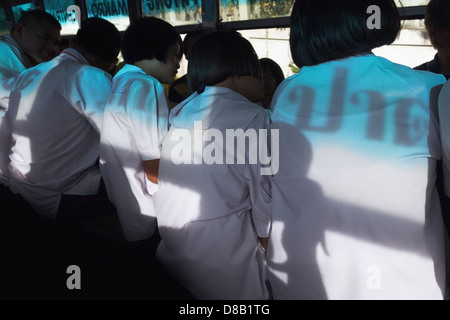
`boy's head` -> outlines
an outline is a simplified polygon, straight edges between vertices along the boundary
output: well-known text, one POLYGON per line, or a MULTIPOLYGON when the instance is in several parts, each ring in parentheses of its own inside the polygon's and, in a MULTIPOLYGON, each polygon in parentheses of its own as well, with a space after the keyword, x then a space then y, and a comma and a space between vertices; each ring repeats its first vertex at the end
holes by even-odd
POLYGON ((444 49, 449 50, 450 28, 450 1, 446 0, 430 0, 426 7, 425 20, 425 25, 433 47, 439 50, 443 50, 444 49))
POLYGON ((164 83, 172 83, 179 67, 179 62, 182 56, 182 40, 180 35, 176 29, 169 23, 161 19, 154 17, 143 17, 130 25, 125 32, 123 36, 122 47, 122 53, 124 60, 127 64, 138 65, 147 73, 164 83))
POLYGON ((297 0, 293 7, 291 15, 290 48, 293 60, 298 67, 310 66, 329 61, 369 53, 373 48, 392 43, 395 39, 400 29, 400 20, 397 8, 393 0, 297 0), (379 21, 379 27, 373 28, 368 26, 368 21, 372 14, 367 12, 369 8, 375 5, 379 10, 379 15, 375 16, 379 21))
POLYGON ((37 10, 25 11, 14 27, 11 33, 12 36, 33 65, 50 60, 56 56, 59 52, 59 48, 61 41, 60 33, 61 29, 60 23, 50 14, 44 11, 45 10, 35 9, 37 10))
POLYGON ((110 71, 114 67, 117 62, 117 58, 120 51, 121 40, 121 36, 114 24, 102 18, 96 17, 85 19, 81 24, 81 27, 78 31, 73 43, 73 47, 81 52, 88 60, 90 64, 106 71, 110 71))
POLYGON ((225 80, 230 77, 252 76, 262 81, 262 75, 259 61, 256 53, 250 42, 241 36, 238 32, 230 30, 224 31, 217 31, 206 34, 196 42, 192 49, 188 66, 188 82, 192 91, 203 92, 206 86, 213 86, 225 80))

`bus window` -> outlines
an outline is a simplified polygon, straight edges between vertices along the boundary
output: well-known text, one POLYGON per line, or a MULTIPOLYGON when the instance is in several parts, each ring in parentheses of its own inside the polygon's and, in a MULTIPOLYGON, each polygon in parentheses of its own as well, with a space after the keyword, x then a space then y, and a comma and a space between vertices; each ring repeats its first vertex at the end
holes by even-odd
POLYGON ((0 35, 4 34, 8 34, 9 32, 8 23, 7 19, 6 14, 3 8, 0 8, 0 35))
POLYGON ((142 0, 142 12, 144 16, 155 16, 168 22, 175 26, 182 25, 197 24, 202 22, 201 0, 142 0))
POLYGON ((249 0, 245 1, 233 0, 219 0, 220 8, 220 16, 223 22, 237 21, 280 17, 289 16, 293 5, 295 1, 293 0, 269 0, 253 1, 249 0))
POLYGON ((70 6, 75 5, 75 0, 44 0, 44 6, 46 11, 51 14, 58 20, 62 27, 61 31, 61 35, 75 35, 79 27, 79 21, 76 20, 82 17, 76 17, 75 12, 68 13, 67 10, 70 6))
POLYGON ((129 13, 128 6, 128 0, 86 0, 86 4, 88 17, 100 17, 106 19, 115 25, 119 31, 123 31, 127 28, 130 23, 129 13))
POLYGON ((27 3, 19 5, 13 6, 11 8, 15 23, 16 22, 21 18, 23 12, 31 10, 36 9, 36 7, 34 3, 32 1, 31 3, 27 3))
POLYGON ((427 31, 424 24, 424 19, 415 19, 413 20, 402 20, 402 28, 395 41, 390 45, 374 49, 373 52, 378 55, 386 58, 394 62, 412 67, 413 68, 425 62, 432 60, 436 52, 429 39, 427 31))

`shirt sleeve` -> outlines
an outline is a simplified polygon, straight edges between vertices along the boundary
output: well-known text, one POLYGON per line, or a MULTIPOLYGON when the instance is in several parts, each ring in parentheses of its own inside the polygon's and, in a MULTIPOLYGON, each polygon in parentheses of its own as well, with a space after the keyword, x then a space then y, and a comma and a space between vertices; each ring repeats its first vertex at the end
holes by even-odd
POLYGON ((158 159, 160 158, 160 151, 163 139, 167 133, 168 129, 168 107, 166 95, 164 89, 160 83, 150 78, 149 81, 139 80, 132 83, 129 89, 127 105, 128 107, 127 111, 130 125, 131 123, 131 129, 143 161, 158 159))
POLYGON ((26 69, 26 68, 17 55, 19 53, 15 53, 11 47, 3 43, 3 41, 0 41, 0 54, 2 57, 0 60, 0 82, 6 79, 12 78, 18 74, 26 69))

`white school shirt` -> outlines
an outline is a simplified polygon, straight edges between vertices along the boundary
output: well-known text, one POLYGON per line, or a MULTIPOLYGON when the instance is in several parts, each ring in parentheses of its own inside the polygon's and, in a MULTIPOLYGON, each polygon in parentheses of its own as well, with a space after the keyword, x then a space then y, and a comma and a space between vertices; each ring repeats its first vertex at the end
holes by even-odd
POLYGON ((269 279, 276 299, 442 299, 445 290, 444 227, 435 183, 436 175, 436 162, 441 156, 436 104, 440 87, 445 81, 444 76, 411 69, 371 54, 324 63, 310 67, 303 67, 300 73, 285 80, 276 91, 272 127, 280 130, 279 171, 274 176, 272 188, 272 211, 273 225, 268 247, 269 279))
POLYGON ((97 193, 101 176, 98 166, 100 131, 104 107, 111 89, 111 77, 108 73, 89 65, 87 60, 75 49, 67 49, 54 59, 26 70, 15 80, 11 93, 9 107, 4 120, 9 125, 11 147, 8 170, 9 185, 12 190, 21 194, 38 213, 51 219, 55 217, 62 194, 85 195, 93 195, 97 193))
MULTIPOLYGON (((265 109, 227 88, 207 87, 201 95, 194 93, 170 112, 170 129, 163 143, 159 173, 159 189, 154 196, 161 241, 156 256, 169 273, 199 299, 266 299, 270 296, 266 285, 265 254, 256 237, 268 237, 270 228, 270 176, 261 174, 261 163, 250 164, 249 156, 258 154, 257 149, 246 148, 235 152, 233 145, 234 130, 242 138, 247 133, 268 128, 269 116, 265 109), (238 164, 237 156, 246 156, 242 164, 238 164), (232 144, 226 147, 227 137, 232 144), (223 155, 222 150, 226 151, 229 158, 223 155), (202 139, 206 144, 202 149, 202 139)), ((258 143, 252 139, 251 148, 257 147, 258 143)))
POLYGON ((4 81, 3 80, 11 78, 30 67, 31 65, 29 60, 15 40, 9 35, 2 35, 0 38, 0 55, 3 59, 0 59, 0 82, 4 81))
POLYGON ((125 238, 129 241, 136 241, 145 239, 151 236, 156 228, 156 221, 153 204, 152 194, 158 187, 147 179, 143 166, 143 161, 159 159, 162 141, 168 129, 168 106, 165 92, 163 87, 158 80, 146 74, 143 70, 136 66, 125 64, 113 79, 112 91, 105 109, 101 134, 100 159, 100 166, 109 198, 115 204, 121 223, 125 238))
POLYGON ((10 89, 10 84, 6 81, 14 77, 26 69, 31 67, 31 63, 23 51, 11 35, 0 35, 0 108, 0 122, 2 119, 7 109, 10 89))
POLYGON ((2 132, 8 130, 5 128, 2 129, 3 118, 8 107, 9 96, 11 87, 9 80, 31 66, 29 60, 20 47, 11 35, 2 35, 0 38, 0 114, 0 183, 7 185, 7 178, 2 173, 3 169, 7 162, 7 144, 5 140, 4 135, 2 132))

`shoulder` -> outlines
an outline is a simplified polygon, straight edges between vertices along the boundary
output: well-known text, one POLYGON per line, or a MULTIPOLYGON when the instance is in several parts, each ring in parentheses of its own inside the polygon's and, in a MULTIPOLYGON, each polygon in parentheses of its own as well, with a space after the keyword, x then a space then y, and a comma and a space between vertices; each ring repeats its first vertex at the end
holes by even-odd
POLYGON ((422 89, 426 90, 435 86, 444 84, 446 81, 445 77, 441 74, 434 73, 429 71, 418 68, 413 69, 407 66, 395 63, 388 60, 384 59, 381 64, 382 68, 392 76, 414 91, 418 92, 422 89))
POLYGON ((0 53, 1 51, 2 55, 4 54, 12 54, 14 53, 13 48, 10 44, 5 41, 1 40, 0 41, 0 53))
POLYGON ((142 72, 129 71, 116 75, 113 79, 113 85, 115 90, 126 91, 132 90, 136 91, 139 95, 147 93, 151 91, 164 91, 162 84, 156 79, 142 72))
POLYGON ((106 84, 106 85, 111 86, 112 82, 112 77, 109 73, 98 68, 93 66, 81 64, 71 61, 65 63, 63 68, 66 75, 73 75, 72 79, 77 82, 90 86, 98 86, 106 84))

